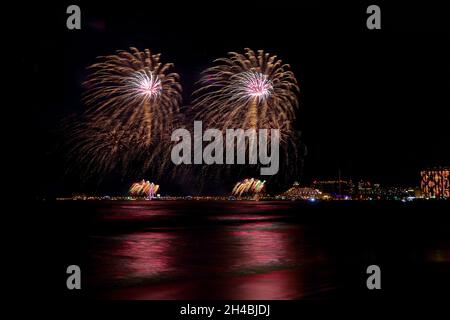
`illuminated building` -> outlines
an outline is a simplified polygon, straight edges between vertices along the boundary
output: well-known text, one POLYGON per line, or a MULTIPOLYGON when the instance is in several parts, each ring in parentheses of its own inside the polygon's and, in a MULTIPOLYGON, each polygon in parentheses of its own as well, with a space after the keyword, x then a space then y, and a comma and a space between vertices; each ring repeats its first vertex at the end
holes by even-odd
POLYGON ((325 180, 327 181, 319 180, 314 180, 312 186, 313 188, 318 190, 323 193, 330 194, 333 198, 340 199, 350 199, 353 193, 354 185, 351 180, 325 180))
POLYGON ((449 181, 450 175, 450 168, 446 167, 440 167, 436 168, 425 169, 420 172, 421 178, 420 187, 423 198, 450 199, 450 185, 449 181))
POLYGON ((281 198, 284 198, 296 200, 301 199, 305 200, 310 199, 322 198, 322 192, 316 189, 307 187, 300 187, 298 183, 296 181, 292 187, 285 192, 280 195, 281 198))

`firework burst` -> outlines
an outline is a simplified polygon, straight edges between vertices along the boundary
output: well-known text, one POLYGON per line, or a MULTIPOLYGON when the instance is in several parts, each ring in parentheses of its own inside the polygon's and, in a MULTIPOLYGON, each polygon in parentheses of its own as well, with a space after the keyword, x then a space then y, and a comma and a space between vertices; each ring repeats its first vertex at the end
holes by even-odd
MULTIPOLYGON (((294 123, 298 106, 299 85, 289 65, 284 63, 275 56, 260 50, 256 52, 250 49, 245 49, 245 53, 230 52, 228 57, 215 60, 215 65, 205 70, 198 84, 199 88, 194 92, 193 108, 196 120, 202 120, 205 127, 221 129, 223 133, 226 129, 278 129, 280 134, 280 166, 283 167, 282 175, 298 179, 301 163, 299 156, 299 132, 294 129, 294 123)), ((241 169, 233 169, 226 167, 228 175, 241 175, 241 169)), ((211 168, 204 169, 210 175, 211 168)), ((245 143, 248 150, 249 143, 245 143)))
POLYGON ((69 158, 88 175, 97 174, 103 175, 119 168, 125 173, 129 172, 138 167, 143 171, 147 170, 151 166, 162 169, 167 162, 167 153, 163 147, 164 143, 170 140, 170 134, 175 125, 181 101, 181 88, 178 74, 170 72, 173 64, 169 63, 163 64, 160 60, 160 54, 152 54, 147 48, 142 52, 133 47, 128 51, 119 51, 114 55, 98 57, 98 62, 88 67, 90 73, 83 85, 86 89, 83 99, 88 108, 82 116, 71 122, 66 130, 69 134, 68 142, 69 148, 69 158))
POLYGON ((283 64, 281 60, 261 50, 256 52, 247 48, 245 54, 230 52, 229 57, 216 60, 216 65, 204 71, 203 76, 199 82, 201 87, 195 92, 194 108, 198 113, 198 119, 206 120, 209 125, 217 125, 223 129, 230 128, 250 128, 254 129, 265 128, 279 129, 284 137, 292 131, 292 122, 295 117, 295 111, 298 106, 297 94, 299 90, 296 79, 288 64, 283 64))
POLYGON ((135 48, 130 48, 130 51, 119 51, 114 55, 99 57, 99 61, 88 68, 91 72, 83 84, 86 89, 84 100, 93 119, 100 119, 106 116, 118 126, 135 124, 140 128, 141 142, 146 146, 150 145, 153 141, 162 139, 170 130, 172 126, 174 115, 178 112, 181 101, 181 87, 178 74, 169 72, 174 65, 170 63, 163 64, 160 60, 160 54, 152 54, 150 50, 146 49, 142 52, 135 48))
POLYGON ((129 193, 134 196, 140 196, 145 195, 150 199, 154 197, 158 191, 159 189, 159 185, 152 183, 149 181, 141 180, 143 181, 137 182, 132 184, 129 190, 129 193))

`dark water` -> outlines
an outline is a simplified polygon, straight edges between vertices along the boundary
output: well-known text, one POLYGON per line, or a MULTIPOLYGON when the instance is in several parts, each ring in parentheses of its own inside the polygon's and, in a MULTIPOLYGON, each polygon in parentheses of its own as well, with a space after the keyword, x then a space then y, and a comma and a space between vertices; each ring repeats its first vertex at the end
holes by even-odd
POLYGON ((51 220, 46 237, 51 262, 61 270, 72 263, 80 265, 83 276, 82 297, 116 299, 320 299, 359 298, 375 293, 366 289, 366 267, 372 264, 380 265, 382 273, 382 289, 378 295, 393 298, 406 295, 441 295, 450 289, 450 225, 447 217, 450 213, 448 202, 401 203, 367 202, 311 203, 289 202, 229 202, 164 201, 93 202, 69 202, 43 204, 41 209, 51 220))

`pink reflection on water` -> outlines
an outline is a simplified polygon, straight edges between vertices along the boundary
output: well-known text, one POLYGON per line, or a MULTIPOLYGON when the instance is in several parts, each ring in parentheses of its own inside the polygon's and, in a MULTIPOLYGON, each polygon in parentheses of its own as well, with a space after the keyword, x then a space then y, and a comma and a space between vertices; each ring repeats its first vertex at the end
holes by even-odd
POLYGON ((247 223, 234 228, 228 233, 232 240, 234 253, 232 261, 232 268, 242 275, 232 279, 233 283, 228 293, 233 299, 288 299, 299 295, 303 290, 300 283, 298 271, 294 271, 290 268, 298 269, 300 260, 297 249, 295 250, 293 244, 296 229, 283 223, 265 222, 256 222, 252 223, 247 223))
POLYGON ((248 201, 238 201, 236 202, 227 202, 226 204, 227 208, 230 208, 229 212, 243 213, 247 212, 264 214, 266 210, 267 211, 273 210, 276 208, 277 212, 282 212, 282 210, 290 207, 290 203, 276 203, 276 204, 268 202, 248 201))
POLYGON ((232 263, 233 269, 243 270, 245 272, 256 272, 260 269, 267 268, 275 268, 281 264, 285 265, 289 263, 296 263, 295 251, 289 249, 289 242, 292 237, 289 237, 289 228, 273 222, 256 222, 254 223, 249 223, 238 226, 232 229, 229 233, 232 246, 231 249, 234 253, 232 263))
POLYGON ((325 262, 320 256, 317 246, 311 246, 311 239, 305 236, 308 226, 287 223, 277 220, 285 214, 272 211, 274 206, 252 202, 247 204, 237 204, 232 213, 223 214, 219 208, 208 214, 203 215, 201 211, 195 214, 204 221, 228 221, 232 223, 217 223, 206 227, 201 226, 193 229, 185 226, 178 227, 153 224, 146 222, 159 220, 168 215, 183 215, 183 211, 176 213, 170 208, 163 209, 157 203, 116 206, 101 212, 102 220, 111 220, 122 219, 131 221, 145 219, 146 224, 134 224, 150 232, 140 231, 125 235, 115 234, 105 237, 92 237, 92 265, 90 277, 95 286, 108 298, 125 299, 288 299, 299 298, 322 289, 323 285, 330 286, 326 280, 330 276, 319 266, 325 262))
POLYGON ((279 300, 294 299, 304 294, 303 290, 299 285, 298 276, 294 270, 279 270, 260 274, 251 275, 237 278, 232 280, 233 294, 230 298, 236 300, 279 300))
POLYGON ((247 214, 229 214, 231 215, 227 215, 211 217, 212 220, 225 221, 257 221, 270 220, 282 217, 283 216, 277 215, 267 215, 261 216, 263 215, 247 214))
MULTIPOLYGON (((246 299, 250 300, 261 299, 296 299, 330 289, 333 285, 327 280, 330 276, 329 271, 323 268, 323 261, 320 257, 320 253, 308 246, 298 245, 304 243, 304 227, 271 222, 253 222, 235 226, 229 226, 225 229, 210 235, 211 242, 199 242, 200 247, 193 251, 194 247, 183 243, 190 238, 180 238, 177 244, 170 240, 179 249, 176 261, 170 253, 175 250, 146 251, 154 256, 152 260, 145 257, 135 259, 128 271, 134 270, 135 275, 146 276, 153 271, 140 265, 160 261, 164 262, 158 266, 159 272, 182 270, 184 275, 189 274, 189 277, 184 276, 175 281, 142 284, 138 286, 131 285, 122 289, 108 292, 106 297, 116 299, 246 299), (189 255, 180 253, 189 248, 189 255)), ((139 257, 139 250, 146 250, 146 244, 142 247, 132 243, 131 253, 139 257)), ((119 251, 128 251, 127 241, 119 251)))
POLYGON ((136 280, 144 278, 149 279, 158 278, 174 271, 175 266, 173 265, 174 257, 171 253, 171 249, 176 238, 175 234, 163 232, 141 232, 128 235, 124 237, 117 237, 112 239, 108 239, 103 251, 101 243, 94 258, 94 266, 97 268, 96 281, 103 279, 107 282, 111 282, 129 279, 134 279, 136 280))
POLYGON ((106 221, 111 220, 128 220, 132 221, 145 220, 160 216, 167 216, 171 214, 170 210, 160 208, 156 206, 119 206, 121 207, 114 208, 114 210, 109 209, 98 210, 102 216, 102 220, 106 221))
POLYGON ((279 300, 298 299, 311 292, 301 291, 296 283, 296 275, 294 270, 279 270, 266 273, 214 279, 213 283, 205 283, 201 281, 190 279, 174 283, 170 283, 130 287, 117 290, 110 291, 103 295, 104 298, 113 299, 158 300, 191 300, 195 299, 218 300, 279 300))

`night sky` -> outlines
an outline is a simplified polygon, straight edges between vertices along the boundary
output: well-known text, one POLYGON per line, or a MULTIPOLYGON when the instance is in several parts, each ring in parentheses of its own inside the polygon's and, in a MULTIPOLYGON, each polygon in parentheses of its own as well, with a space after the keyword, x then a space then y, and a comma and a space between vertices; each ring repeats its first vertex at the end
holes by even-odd
POLYGON ((33 73, 36 92, 25 106, 33 135, 26 139, 34 160, 27 173, 37 182, 35 193, 39 195, 56 195, 82 189, 76 182, 65 179, 61 157, 55 151, 58 140, 56 129, 60 120, 68 115, 82 112, 81 83, 86 77, 85 67, 93 63, 96 57, 133 46, 162 53, 163 61, 174 62, 183 86, 184 105, 189 104, 194 82, 198 80, 201 71, 211 65, 212 61, 230 51, 241 52, 246 47, 276 54, 285 62, 290 64, 299 82, 301 91, 298 125, 309 154, 305 157, 302 182, 306 184, 314 178, 335 178, 340 167, 343 177, 364 178, 386 184, 417 185, 421 167, 450 164, 450 137, 448 121, 450 113, 450 63, 448 10, 442 7, 405 5, 395 8, 382 4, 382 30, 369 31, 366 27, 366 5, 340 6, 313 1, 309 4, 286 5, 278 1, 268 4, 235 2, 182 6, 173 3, 157 6, 152 2, 125 1, 118 4, 108 2, 94 6, 89 2, 81 2, 82 30, 66 30, 66 6, 75 2, 35 8, 31 17, 35 26, 26 32, 24 44, 32 53, 25 58, 25 63, 33 73))

